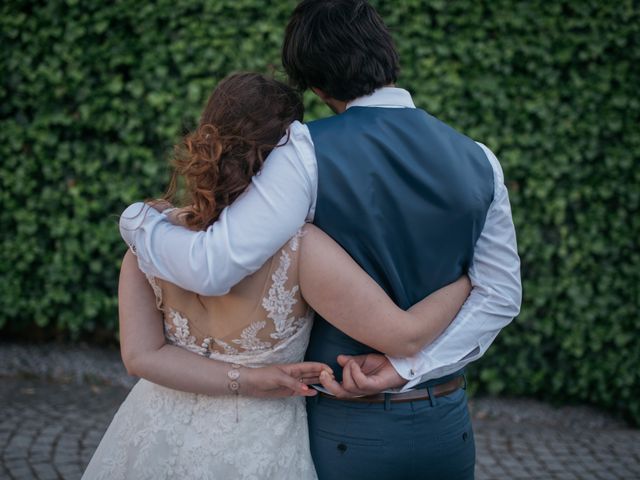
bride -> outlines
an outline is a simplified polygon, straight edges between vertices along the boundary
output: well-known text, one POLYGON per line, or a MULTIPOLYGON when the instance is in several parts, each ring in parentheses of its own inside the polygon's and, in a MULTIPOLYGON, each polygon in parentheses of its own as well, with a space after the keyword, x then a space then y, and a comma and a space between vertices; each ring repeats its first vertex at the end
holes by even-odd
MULTIPOLYGON (((324 363, 302 362, 309 337, 314 310, 342 331, 377 350, 393 355, 408 355, 433 340, 448 326, 471 291, 466 276, 426 297, 406 312, 398 308, 378 285, 331 238, 312 225, 305 226, 260 269, 237 284, 226 296, 202 297, 157 278, 144 278, 130 250, 122 262, 119 290, 121 353, 129 373, 141 377, 117 412, 85 472, 83 479, 147 479, 178 478, 201 479, 316 479, 309 448, 304 397, 318 394, 310 385, 319 383, 321 372, 333 373, 324 363)), ((287 140, 287 126, 302 119, 303 109, 299 96, 288 86, 259 74, 246 73, 227 76, 209 98, 196 131, 186 136, 175 157, 175 169, 166 200, 176 203, 179 182, 187 197, 186 206, 168 211, 171 220, 193 229, 206 229, 248 187, 270 151, 287 140)), ((145 206, 131 216, 144 214, 145 206)))

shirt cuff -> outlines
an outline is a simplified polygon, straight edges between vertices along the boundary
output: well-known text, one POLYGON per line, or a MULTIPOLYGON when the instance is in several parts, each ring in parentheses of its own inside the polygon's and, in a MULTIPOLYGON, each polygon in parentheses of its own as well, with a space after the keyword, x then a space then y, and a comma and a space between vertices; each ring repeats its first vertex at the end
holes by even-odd
POLYGON ((408 381, 403 387, 398 390, 400 392, 408 391, 421 382, 422 375, 417 374, 417 370, 414 366, 411 358, 407 358, 387 357, 396 371, 400 376, 408 381))

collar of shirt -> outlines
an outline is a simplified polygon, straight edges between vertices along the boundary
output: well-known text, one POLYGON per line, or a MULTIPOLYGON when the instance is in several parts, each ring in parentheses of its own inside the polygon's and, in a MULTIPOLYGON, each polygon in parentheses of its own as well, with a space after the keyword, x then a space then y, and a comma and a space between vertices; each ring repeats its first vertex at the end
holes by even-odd
POLYGON ((369 95, 357 98, 347 103, 346 109, 353 107, 374 107, 397 108, 415 108, 411 95, 407 90, 395 87, 383 87, 376 90, 369 95))

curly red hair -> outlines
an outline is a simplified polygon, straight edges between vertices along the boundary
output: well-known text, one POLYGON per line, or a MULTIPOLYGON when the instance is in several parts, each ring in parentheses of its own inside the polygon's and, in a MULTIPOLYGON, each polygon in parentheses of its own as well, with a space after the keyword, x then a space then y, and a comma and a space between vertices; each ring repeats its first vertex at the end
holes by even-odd
POLYGON ((289 125, 296 120, 302 121, 304 109, 300 96, 295 90, 279 81, 257 73, 237 73, 228 76, 220 82, 209 98, 196 130, 185 136, 181 144, 176 146, 173 162, 174 169, 170 184, 164 200, 175 203, 179 178, 184 178, 186 196, 180 218, 189 229, 200 230, 205 229, 217 219, 224 208, 231 204, 249 185, 252 177, 259 172, 265 159, 287 132, 289 125))

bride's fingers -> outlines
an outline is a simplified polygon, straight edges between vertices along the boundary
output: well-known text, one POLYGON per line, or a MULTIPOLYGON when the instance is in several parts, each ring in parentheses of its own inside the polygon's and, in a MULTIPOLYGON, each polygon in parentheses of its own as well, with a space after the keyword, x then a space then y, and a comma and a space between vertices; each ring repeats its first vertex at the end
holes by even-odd
POLYGON ((172 204, 166 200, 162 199, 156 199, 149 203, 150 206, 159 212, 163 212, 163 211, 174 207, 173 206, 172 204))
POLYGON ((326 372, 322 372, 320 375, 320 381, 324 388, 328 389, 327 390, 338 398, 348 398, 354 396, 342 388, 341 384, 334 379, 326 372))
POLYGON ((324 364, 318 363, 314 363, 306 362, 304 363, 295 364, 283 366, 283 370, 290 375, 298 378, 310 376, 317 377, 319 376, 321 372, 325 371, 333 377, 333 372, 330 367, 324 364))
POLYGON ((301 377, 300 380, 301 382, 306 384, 309 385, 319 384, 320 380, 319 375, 317 376, 305 377, 301 377))
MULTIPOLYGON (((299 376, 294 374, 291 374, 292 377, 302 383, 308 385, 321 384, 320 377, 321 372, 314 372, 310 374, 309 373, 303 374, 299 376)), ((335 379, 334 374, 329 374, 331 379, 335 379)))
POLYGON ((293 365, 299 373, 316 373, 318 374, 323 371, 327 371, 328 373, 333 374, 332 369, 327 365, 323 363, 317 362, 301 362, 293 365))
POLYGON ((303 392, 302 395, 303 396, 308 397, 312 397, 317 395, 318 393, 318 391, 312 388, 309 388, 309 389, 303 392))
POLYGON ((305 395, 310 389, 306 384, 299 381, 300 380, 291 376, 285 372, 281 372, 277 382, 281 387, 285 387, 296 395, 305 395))
POLYGON ((318 391, 313 388, 310 388, 306 383, 302 383, 298 381, 296 387, 292 388, 287 385, 286 390, 288 390, 288 396, 298 396, 311 397, 317 395, 318 391))

